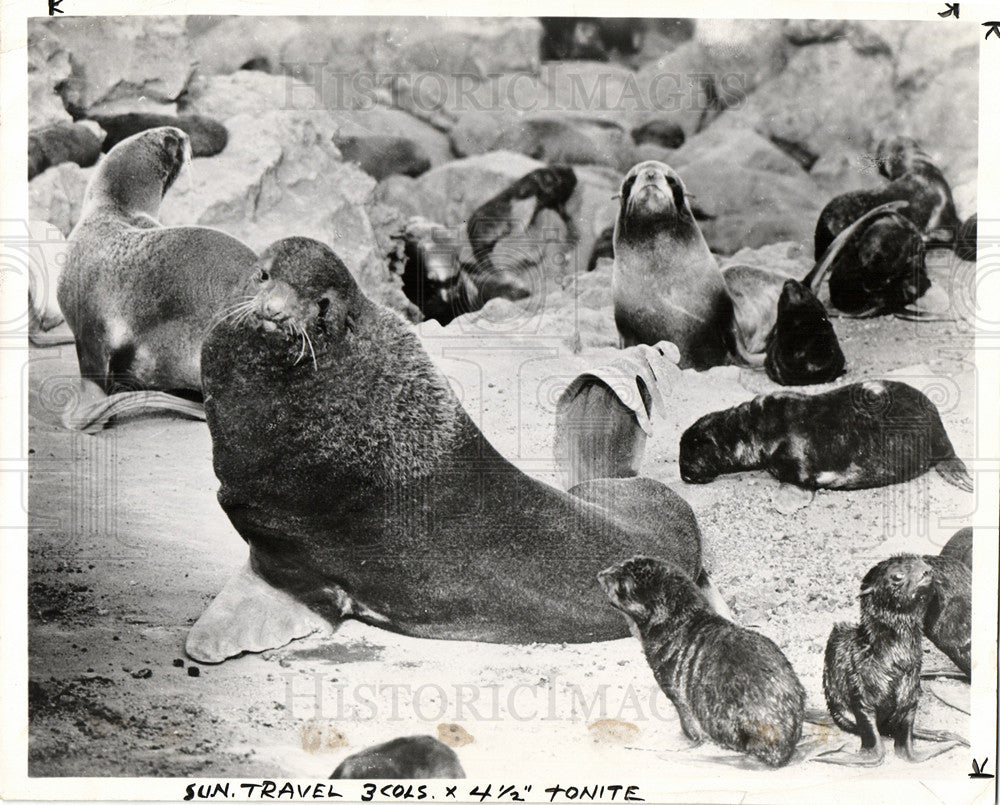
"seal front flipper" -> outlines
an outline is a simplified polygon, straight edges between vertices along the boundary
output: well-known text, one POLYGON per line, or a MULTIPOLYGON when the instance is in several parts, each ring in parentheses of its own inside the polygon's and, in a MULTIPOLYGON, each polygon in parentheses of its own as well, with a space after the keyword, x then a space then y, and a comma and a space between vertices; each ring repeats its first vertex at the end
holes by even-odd
MULTIPOLYGON (((63 410, 60 418, 63 426, 69 429, 92 434, 101 431, 114 417, 133 416, 153 412, 169 411, 203 421, 206 419, 203 404, 159 391, 141 391, 139 392, 119 392, 82 404, 72 405, 63 410)), ((81 381, 81 398, 94 397, 92 387, 97 387, 88 381, 81 381)))
POLYGON ((185 650, 192 659, 204 663, 218 663, 245 652, 259 652, 280 647, 298 638, 304 637, 330 626, 326 620, 289 594, 270 585, 255 572, 249 560, 227 583, 192 628, 186 640, 185 650))

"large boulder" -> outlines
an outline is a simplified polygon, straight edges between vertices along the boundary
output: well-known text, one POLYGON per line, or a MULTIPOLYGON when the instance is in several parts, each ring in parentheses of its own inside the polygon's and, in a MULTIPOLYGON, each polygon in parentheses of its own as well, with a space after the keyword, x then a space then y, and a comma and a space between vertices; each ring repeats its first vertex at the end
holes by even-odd
POLYGON ((185 94, 178 104, 179 111, 183 114, 211 117, 223 121, 240 114, 257 114, 275 110, 288 110, 311 111, 323 109, 319 97, 312 86, 297 81, 292 76, 268 74, 251 70, 239 70, 229 75, 198 75, 193 78, 185 94))
POLYGON ((62 99, 57 90, 69 77, 72 71, 69 56, 58 37, 36 18, 28 20, 28 129, 35 129, 63 122, 72 122, 72 117, 65 109, 62 99))
POLYGON ((186 29, 190 39, 191 50, 197 61, 199 72, 206 75, 227 75, 242 69, 256 69, 274 73, 281 72, 281 63, 287 44, 309 27, 311 18, 279 16, 228 16, 192 15, 187 18, 186 29))
POLYGON ((62 86, 61 93, 67 108, 75 113, 128 111, 121 104, 122 100, 143 98, 145 103, 172 104, 183 92, 195 68, 195 59, 189 48, 184 17, 156 16, 125 17, 102 16, 98 17, 56 17, 37 23, 56 36, 69 54, 72 71, 62 86))
POLYGON ((281 238, 297 235, 314 238, 328 244, 341 257, 366 292, 381 301, 399 302, 398 281, 392 283, 366 211, 375 182, 353 165, 343 163, 331 137, 336 127, 325 112, 274 111, 262 114, 240 115, 227 120, 230 137, 226 150, 214 157, 199 160, 187 180, 182 176, 164 199, 159 219, 166 225, 202 225, 218 228, 242 240, 258 252, 281 238))
POLYGON ((29 219, 35 221, 47 221, 57 228, 64 236, 68 236, 80 217, 84 195, 91 176, 96 168, 82 168, 74 162, 65 162, 42 173, 29 182, 29 219))

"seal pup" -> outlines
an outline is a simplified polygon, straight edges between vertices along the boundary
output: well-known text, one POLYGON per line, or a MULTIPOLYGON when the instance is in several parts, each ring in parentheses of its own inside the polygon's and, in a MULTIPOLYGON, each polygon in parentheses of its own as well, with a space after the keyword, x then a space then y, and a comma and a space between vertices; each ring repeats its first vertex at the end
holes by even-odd
POLYGON ((826 646, 823 677, 823 689, 829 712, 838 727, 861 737, 861 751, 855 756, 839 751, 815 758, 820 762, 867 766, 881 764, 885 753, 882 736, 893 737, 896 754, 917 763, 942 753, 965 741, 950 733, 915 730, 914 723, 920 696, 921 627, 925 610, 933 589, 933 570, 922 558, 911 555, 901 555, 883 561, 871 568, 862 580, 860 595, 860 621, 858 625, 841 623, 834 626, 826 646), (947 742, 943 746, 922 755, 914 752, 913 737, 947 742))
POLYGON ((222 123, 208 117, 195 115, 177 116, 144 112, 132 112, 112 115, 90 115, 89 119, 96 121, 107 134, 101 147, 105 154, 119 143, 134 135, 147 130, 167 126, 182 130, 189 138, 192 156, 197 157, 208 157, 220 153, 228 143, 228 131, 222 123))
POLYGON ((831 382, 844 373, 845 359, 835 332, 823 305, 807 287, 792 278, 784 282, 777 306, 775 323, 766 338, 765 347, 766 352, 765 369, 769 378, 780 385, 807 385, 831 382))
POLYGON ((613 606, 624 614, 643 645, 645 656, 661 689, 675 705, 685 735, 698 746, 707 738, 726 748, 749 754, 770 766, 783 766, 791 759, 802 732, 805 692, 788 659, 769 638, 741 627, 712 612, 689 578, 665 561, 637 555, 598 574, 599 581, 613 606))
POLYGON ((162 199, 190 157, 189 137, 178 128, 166 127, 146 130, 122 141, 103 158, 87 186, 80 220, 70 234, 68 261, 59 281, 56 298, 75 337, 81 377, 97 384, 105 394, 115 395, 73 414, 72 427, 94 428, 116 414, 131 410, 136 401, 142 409, 160 405, 201 418, 201 406, 166 394, 129 397, 127 392, 141 389, 180 392, 197 397, 201 388, 200 353, 202 338, 235 286, 245 281, 256 259, 255 253, 240 241, 220 231, 203 227, 164 227, 155 220, 162 199))
POLYGON ((458 779, 467 777, 453 748, 430 736, 401 737, 373 746, 351 755, 341 762, 330 776, 331 779, 458 779))
POLYGON ((683 182, 673 169, 661 162, 647 161, 633 166, 623 181, 620 193, 620 205, 614 232, 613 290, 615 319, 623 348, 641 343, 651 345, 665 339, 679 346, 682 368, 705 369, 728 362, 730 353, 737 349, 732 336, 733 305, 720 269, 694 219, 683 182))
POLYGON ((305 238, 286 238, 266 249, 253 275, 233 298, 250 298, 247 316, 219 320, 203 344, 201 367, 220 505, 250 547, 250 563, 227 585, 188 634, 187 652, 201 662, 218 662, 245 651, 272 648, 317 628, 317 614, 334 624, 347 616, 411 636, 493 642, 587 642, 622 637, 626 631, 593 581, 598 571, 622 556, 647 551, 666 557, 694 579, 701 571, 700 533, 690 506, 664 485, 646 478, 592 480, 563 492, 527 477, 494 449, 470 418, 410 327, 397 315, 364 296, 340 259, 324 244, 305 238))
POLYGON ((704 415, 681 435, 679 460, 681 477, 687 483, 706 483, 725 473, 764 469, 780 481, 806 488, 855 489, 879 487, 916 478, 933 466, 943 479, 963 490, 972 492, 972 480, 963 461, 957 457, 934 404, 920 391, 900 381, 871 380, 812 395, 788 391, 759 396, 738 406, 704 415))
POLYGON ((836 235, 865 213, 887 202, 898 201, 909 202, 902 214, 913 223, 920 234, 933 241, 951 245, 960 226, 950 187, 941 171, 913 138, 894 137, 880 141, 875 157, 880 173, 890 182, 874 189, 852 191, 833 198, 822 210, 817 222, 814 238, 815 259, 821 259, 836 235))
POLYGON ((28 181, 49 168, 65 162, 73 162, 84 168, 95 165, 101 153, 101 140, 89 127, 80 124, 58 123, 30 131, 28 137, 28 181))
POLYGON ((956 533, 942 549, 939 555, 927 555, 922 558, 933 570, 932 594, 928 602, 923 624, 924 635, 961 670, 967 677, 971 678, 971 624, 972 568, 971 545, 972 529, 963 529, 956 533))
POLYGON ((339 133, 333 137, 333 141, 345 161, 358 164, 359 168, 377 180, 381 180, 390 175, 398 174, 415 177, 424 173, 431 168, 431 161, 423 147, 418 143, 406 137, 387 135, 346 136, 339 133))
MULTIPOLYGON (((890 313, 901 313, 924 295, 931 286, 926 270, 924 241, 914 224, 902 215, 909 202, 891 202, 866 213, 840 233, 804 281, 816 295, 829 272, 830 300, 834 307, 852 316, 861 318, 890 313)), ((917 317, 921 316, 918 305, 912 312, 917 317)))

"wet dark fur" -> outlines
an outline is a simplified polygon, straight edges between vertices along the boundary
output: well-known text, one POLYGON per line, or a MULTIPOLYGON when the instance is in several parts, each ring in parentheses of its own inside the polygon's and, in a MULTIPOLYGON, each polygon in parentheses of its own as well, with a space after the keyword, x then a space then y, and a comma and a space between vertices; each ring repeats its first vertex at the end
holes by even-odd
POLYGON ((880 172, 890 181, 879 188, 849 192, 836 197, 828 203, 819 216, 814 237, 815 259, 820 260, 833 239, 842 230, 866 212, 889 201, 904 200, 910 202, 904 213, 920 232, 926 234, 930 231, 943 230, 943 242, 951 243, 960 225, 949 184, 941 172, 911 138, 897 137, 880 142, 876 156, 880 172), (936 220, 932 220, 938 207, 941 208, 936 220))
POLYGON ((769 378, 782 385, 804 385, 830 382, 844 372, 845 360, 832 325, 822 304, 805 286, 792 278, 785 282, 778 302, 776 323, 767 336, 765 369, 769 378))
POLYGON ((421 175, 431 167, 431 162, 422 146, 407 137, 383 135, 368 135, 364 136, 338 136, 334 138, 334 143, 340 151, 345 161, 357 163, 361 170, 378 180, 394 174, 400 174, 413 177, 421 175))
POLYGON ((245 289, 262 311, 242 322, 220 322, 206 339, 201 360, 220 504, 250 547, 254 572, 335 622, 348 613, 388 629, 417 636, 497 642, 584 642, 622 637, 626 632, 594 582, 596 572, 622 556, 644 551, 668 557, 694 579, 701 570, 699 529, 689 506, 662 484, 643 478, 589 481, 565 493, 530 478, 504 459, 481 434, 406 322, 364 297, 342 262, 323 243, 292 237, 271 246, 261 259, 261 271, 245 289), (311 348, 283 327, 266 332, 262 306, 279 291, 299 311, 289 320, 309 334, 311 348), (337 588, 360 606, 345 613, 337 588))
POLYGON ((50 167, 66 162, 73 162, 83 167, 89 167, 95 164, 101 153, 101 140, 89 129, 84 125, 60 123, 30 131, 28 138, 28 179, 30 180, 50 167))
POLYGON ((835 308, 850 314, 866 316, 898 312, 924 294, 930 286, 925 263, 925 246, 920 233, 910 221, 899 213, 890 212, 875 219, 858 231, 837 255, 830 268, 829 279, 830 301, 835 308))
POLYGON ((880 759, 884 753, 880 735, 893 737, 897 753, 912 756, 913 725, 920 696, 921 644, 921 625, 932 587, 932 568, 919 557, 906 555, 885 560, 869 570, 861 584, 859 625, 841 623, 834 626, 826 646, 823 679, 823 687, 828 709, 838 727, 861 737, 862 754, 880 759))
POLYGON ((573 168, 566 166, 551 166, 533 170, 478 207, 472 214, 467 223, 467 234, 478 270, 489 266, 489 256, 499 240, 512 232, 512 202, 535 197, 536 205, 528 226, 533 224, 544 208, 554 210, 566 225, 571 235, 575 235, 575 226, 565 206, 577 186, 577 178, 573 168))
POLYGON ((706 483, 723 474, 763 468, 779 480, 808 488, 858 489, 883 486, 916 478, 932 466, 950 483, 971 492, 972 481, 963 462, 955 454, 936 407, 923 393, 905 383, 885 380, 851 384, 815 395, 786 391, 757 397, 738 406, 704 416, 686 430, 680 440, 680 469, 682 478, 688 483, 706 483))
POLYGON ((636 557, 599 573, 599 579, 613 605, 635 623, 647 660, 660 687, 675 705, 686 737, 700 744, 707 737, 721 746, 751 755, 774 767, 787 764, 801 735, 805 693, 790 663, 773 641, 713 613, 688 578, 664 561, 645 557, 636 557))
POLYGON ((373 746, 351 755, 339 764, 329 779, 457 779, 466 777, 457 755, 452 748, 430 736, 413 736, 399 738, 373 746))
POLYGON ((923 624, 925 636, 967 675, 971 677, 972 529, 968 528, 956 533, 942 549, 940 556, 928 555, 923 557, 934 571, 933 594, 929 602, 923 624))
POLYGON ((194 115, 184 116, 135 112, 113 115, 91 115, 90 119, 95 120, 107 133, 101 149, 106 153, 121 141, 135 134, 149 129, 167 126, 178 128, 188 134, 191 143, 192 155, 196 157, 206 157, 218 154, 225 148, 228 142, 228 132, 224 125, 208 117, 194 115))
POLYGON ((593 271, 596 267, 600 259, 605 258, 613 260, 614 256, 613 242, 614 228, 613 226, 603 230, 595 241, 595 242, 588 260, 587 271, 593 271))

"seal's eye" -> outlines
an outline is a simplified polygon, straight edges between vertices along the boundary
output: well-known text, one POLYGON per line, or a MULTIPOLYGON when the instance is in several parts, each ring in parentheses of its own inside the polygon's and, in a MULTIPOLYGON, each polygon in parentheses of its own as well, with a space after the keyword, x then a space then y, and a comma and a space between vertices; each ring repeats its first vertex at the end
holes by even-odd
POLYGON ((259 280, 262 282, 267 282, 270 278, 269 272, 265 269, 261 269, 259 273, 259 280))
POLYGON ((329 298, 323 297, 318 301, 318 308, 320 317, 324 317, 329 309, 330 303, 329 298))

